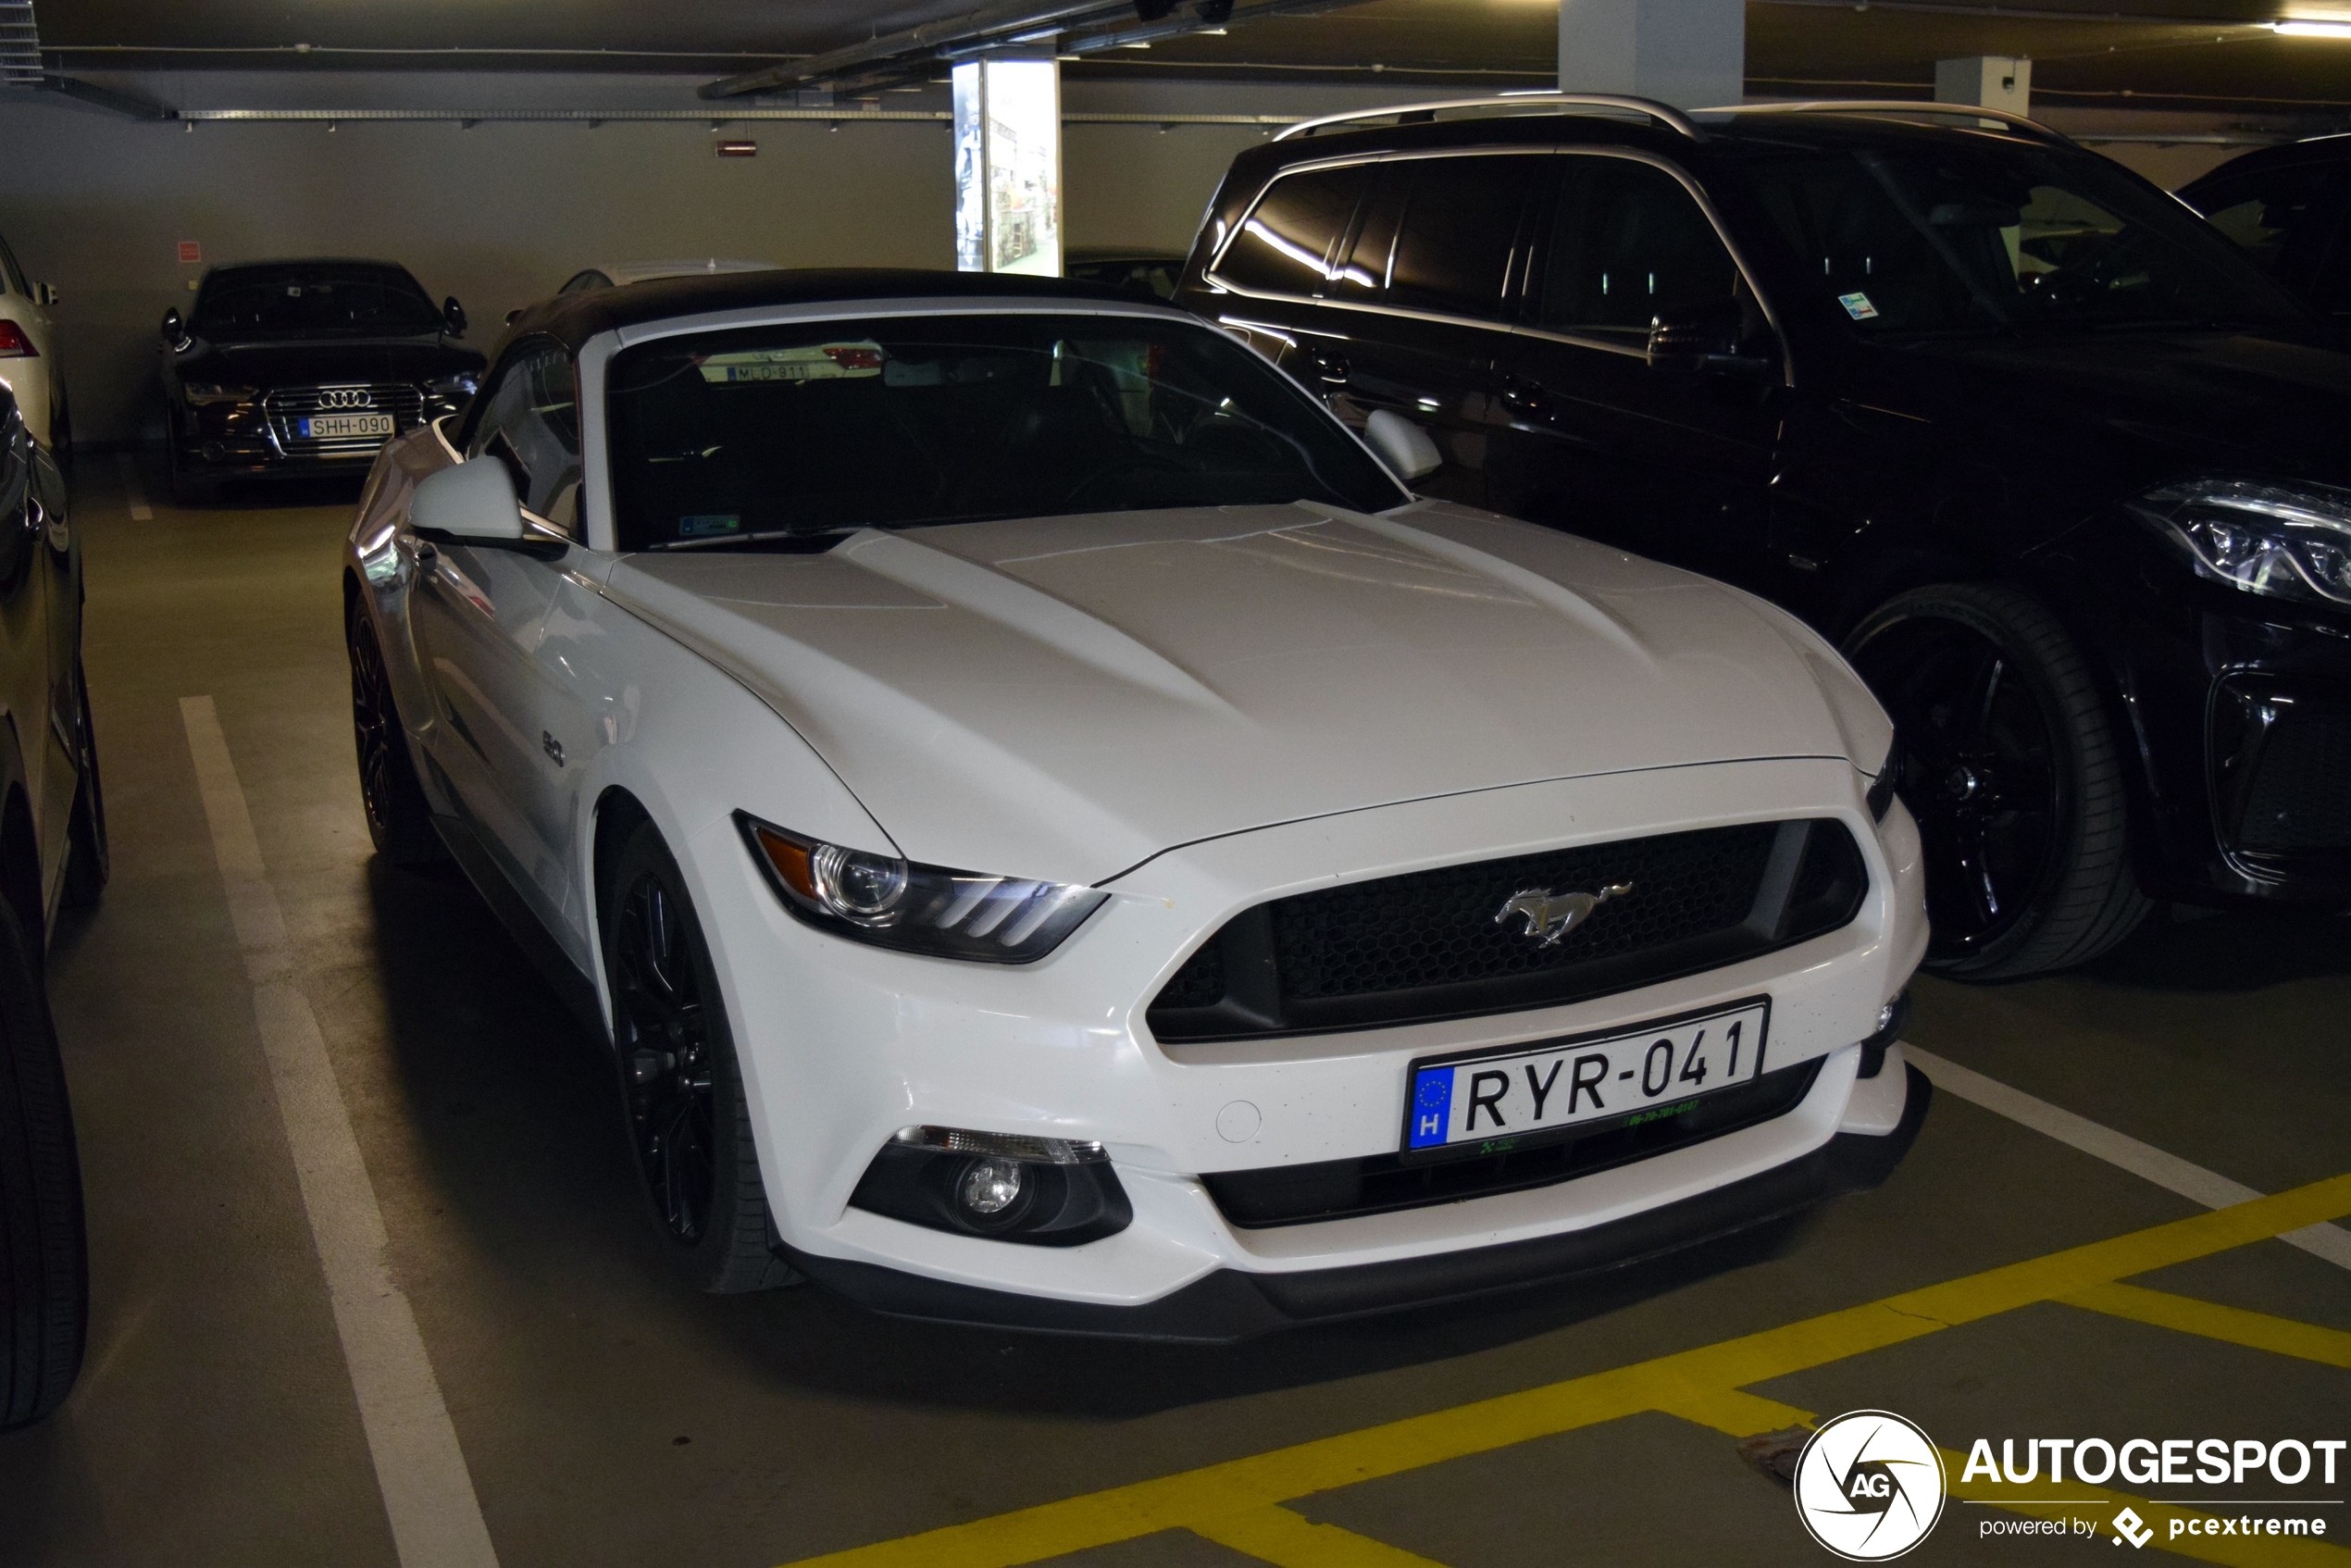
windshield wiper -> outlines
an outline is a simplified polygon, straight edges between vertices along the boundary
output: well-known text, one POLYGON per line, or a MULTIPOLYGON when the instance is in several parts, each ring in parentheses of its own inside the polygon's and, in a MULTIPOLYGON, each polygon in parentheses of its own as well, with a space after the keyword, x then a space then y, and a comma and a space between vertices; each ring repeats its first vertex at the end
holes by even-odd
POLYGON ((809 541, 838 539, 860 530, 865 525, 849 525, 827 529, 798 529, 767 530, 745 534, 717 534, 701 538, 654 541, 642 547, 647 552, 680 551, 762 543, 809 541))

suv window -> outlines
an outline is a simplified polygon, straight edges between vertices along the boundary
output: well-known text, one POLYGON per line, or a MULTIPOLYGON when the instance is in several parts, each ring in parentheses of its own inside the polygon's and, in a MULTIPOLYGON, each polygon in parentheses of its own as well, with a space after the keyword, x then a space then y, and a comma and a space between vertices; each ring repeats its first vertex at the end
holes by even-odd
POLYGON ((567 535, 576 537, 578 495, 581 474, 576 386, 570 358, 557 347, 533 346, 507 357, 489 392, 467 450, 468 458, 489 454, 507 466, 522 505, 567 535))
POLYGON ((2332 166, 2307 163, 2213 181, 2195 191, 2195 204, 2213 225, 2280 280, 2295 289, 2307 288, 2316 272, 2336 222, 2333 207, 2321 200, 2334 170, 2332 166))
POLYGON ((2046 147, 1987 143, 1933 150, 1826 152, 1759 161, 1748 178, 1785 243, 1835 307, 1865 332, 1999 332, 2127 327, 2233 327, 2301 334, 2313 325, 2297 306, 2232 246, 2177 203, 2095 156, 2046 147))
POLYGON ((1687 319, 1722 309, 1735 301, 1740 280, 1736 266, 1703 209, 1680 180, 1661 168, 1626 157, 1583 156, 1566 159, 1548 253, 1538 319, 1547 330, 1644 344, 1653 321, 1687 319))
POLYGON ((1524 200, 1537 170, 1550 166, 1547 155, 1487 155, 1400 160, 1387 165, 1381 192, 1339 276, 1339 288, 1380 286, 1387 303, 1408 309, 1488 319, 1499 314, 1524 200))
POLYGON ((1245 290, 1312 296, 1326 280, 1326 263, 1336 243, 1350 225, 1360 198, 1370 179, 1372 166, 1361 165, 1297 172, 1278 177, 1261 198, 1217 261, 1215 270, 1220 280, 1245 290))

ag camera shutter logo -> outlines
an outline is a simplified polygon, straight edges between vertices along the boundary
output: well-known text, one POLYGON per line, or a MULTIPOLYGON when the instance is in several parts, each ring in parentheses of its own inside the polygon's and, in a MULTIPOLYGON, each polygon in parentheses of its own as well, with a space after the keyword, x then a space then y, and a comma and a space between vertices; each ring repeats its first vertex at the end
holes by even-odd
POLYGON ((1921 1427, 1900 1416, 1883 1411, 1859 1411, 1837 1416, 1816 1430, 1798 1456, 1794 1486, 1796 1506, 1806 1529, 1823 1549, 1847 1561, 1871 1562, 1898 1558, 1926 1537, 1939 1518, 1947 1494, 1940 1452, 1921 1427))

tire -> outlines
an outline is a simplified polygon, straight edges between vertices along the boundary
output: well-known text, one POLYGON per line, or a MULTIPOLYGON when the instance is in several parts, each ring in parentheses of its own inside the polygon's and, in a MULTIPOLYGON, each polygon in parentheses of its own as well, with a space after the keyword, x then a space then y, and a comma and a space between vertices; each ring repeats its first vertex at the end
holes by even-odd
POLYGON ((169 439, 168 445, 170 491, 175 505, 185 507, 214 504, 221 494, 219 480, 215 477, 192 475, 186 471, 176 439, 169 439))
POLYGON ((86 909, 96 905, 110 877, 110 859, 101 778, 85 676, 77 661, 75 685, 81 700, 78 749, 79 779, 68 828, 68 854, 61 899, 66 908, 86 909))
POLYGON ((802 1277, 769 1249, 772 1226, 735 1052, 708 952, 678 867, 653 825, 641 820, 623 842, 609 884, 613 891, 603 923, 608 981, 614 1000, 616 1056, 626 1129, 643 1193, 677 1267, 694 1287, 711 1293, 740 1293, 795 1283, 802 1277))
POLYGON ((424 865, 446 859, 447 851, 432 824, 429 808, 418 782, 377 634, 362 603, 355 598, 347 609, 346 640, 351 666, 355 734, 364 814, 376 852, 395 865, 424 865))
POLYGON ((72 1388, 82 1360, 88 1316, 86 1248, 79 1166, 63 1070, 35 953, 13 911, 0 902, 0 1431, 26 1425, 50 1414, 72 1388))
POLYGON ((1846 653, 1895 718, 1899 744, 1899 793, 1919 823, 1926 854, 1927 899, 1933 928, 1926 966, 1957 978, 2014 979, 2085 964, 2129 936, 2153 907, 2135 881, 2130 848, 2125 783, 2115 735, 2084 658, 2059 622, 2033 598, 2010 587, 1949 583, 1905 592, 1866 617, 1847 641, 1846 653))

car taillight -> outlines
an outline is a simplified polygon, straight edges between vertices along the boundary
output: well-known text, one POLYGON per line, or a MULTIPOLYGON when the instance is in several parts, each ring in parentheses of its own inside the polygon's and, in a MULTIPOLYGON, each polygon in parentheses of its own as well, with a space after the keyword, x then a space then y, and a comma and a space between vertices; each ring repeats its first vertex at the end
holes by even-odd
POLYGON ((0 317, 0 357, 37 357, 39 353, 29 337, 17 323, 0 317))

